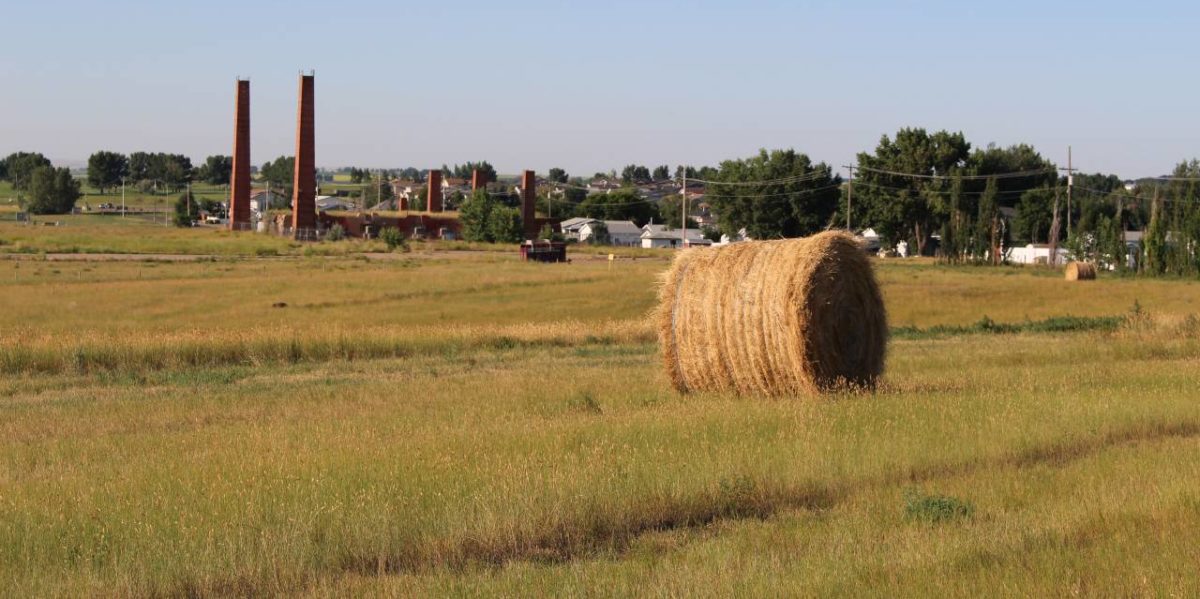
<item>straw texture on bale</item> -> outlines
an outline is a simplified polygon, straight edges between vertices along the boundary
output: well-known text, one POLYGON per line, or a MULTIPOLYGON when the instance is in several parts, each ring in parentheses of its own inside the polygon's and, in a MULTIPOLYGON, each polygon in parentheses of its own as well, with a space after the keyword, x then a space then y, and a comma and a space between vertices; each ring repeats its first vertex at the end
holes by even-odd
POLYGON ((842 232, 827 232, 809 238, 741 243, 713 249, 693 249, 680 252, 663 280, 656 317, 665 366, 674 387, 681 392, 724 392, 773 396, 818 393, 844 387, 873 388, 883 371, 888 330, 884 304, 868 257, 855 237, 842 232))
POLYGON ((1082 262, 1070 262, 1066 268, 1065 277, 1067 281, 1093 280, 1096 279, 1097 272, 1094 264, 1082 262))

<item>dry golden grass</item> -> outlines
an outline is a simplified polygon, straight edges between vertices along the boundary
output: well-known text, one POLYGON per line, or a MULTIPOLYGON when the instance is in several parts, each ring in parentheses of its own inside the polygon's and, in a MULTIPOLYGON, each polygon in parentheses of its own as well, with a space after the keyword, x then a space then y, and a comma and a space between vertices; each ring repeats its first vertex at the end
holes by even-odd
POLYGON ((999 321, 1128 314, 1135 298, 1143 309, 1116 332, 952 335, 892 341, 887 374, 874 392, 766 399, 707 392, 679 398, 662 374, 649 318, 663 261, 526 265, 497 254, 378 262, 341 258, 165 264, 0 263, 0 489, 0 596, 434 595, 677 596, 812 595, 1186 595, 1200 586, 1194 537, 1200 531, 1200 420, 1193 374, 1200 362, 1197 283, 1104 278, 1086 286, 1068 285, 1054 272, 880 264, 879 277, 889 312, 898 326, 969 325, 985 314, 999 321))

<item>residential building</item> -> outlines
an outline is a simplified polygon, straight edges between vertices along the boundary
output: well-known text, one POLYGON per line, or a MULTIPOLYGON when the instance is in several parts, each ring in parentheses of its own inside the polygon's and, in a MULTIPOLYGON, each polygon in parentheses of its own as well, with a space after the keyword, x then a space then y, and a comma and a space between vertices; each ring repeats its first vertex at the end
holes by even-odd
POLYGON ((591 220, 580 227, 578 240, 584 244, 595 237, 599 224, 603 224, 607 231, 608 245, 630 247, 635 247, 639 245, 643 231, 631 221, 605 221, 591 220))
POLYGON ((576 217, 562 221, 560 225, 565 239, 572 239, 578 241, 580 238, 580 229, 585 225, 599 221, 595 219, 584 217, 576 217))
POLYGON ((705 238, 699 229, 687 229, 685 238, 683 229, 672 229, 660 224, 648 224, 642 228, 642 232, 640 236, 641 247, 649 249, 666 248, 676 248, 698 246, 709 246, 713 245, 712 241, 705 238))

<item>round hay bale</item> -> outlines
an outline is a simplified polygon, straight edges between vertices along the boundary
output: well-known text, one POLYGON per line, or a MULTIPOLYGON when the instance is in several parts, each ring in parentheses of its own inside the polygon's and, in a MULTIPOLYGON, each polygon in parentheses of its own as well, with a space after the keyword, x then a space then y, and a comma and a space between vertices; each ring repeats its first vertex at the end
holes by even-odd
POLYGON ((1072 262, 1067 265, 1064 278, 1068 281, 1095 280, 1098 272, 1094 264, 1083 262, 1072 262))
POLYGON ((691 249, 680 252, 663 279, 656 316, 659 339, 668 376, 678 392, 724 392, 775 396, 822 392, 844 387, 873 388, 883 371, 888 330, 884 303, 869 259, 856 237, 842 232, 827 232, 809 238, 741 243, 713 249, 691 249))

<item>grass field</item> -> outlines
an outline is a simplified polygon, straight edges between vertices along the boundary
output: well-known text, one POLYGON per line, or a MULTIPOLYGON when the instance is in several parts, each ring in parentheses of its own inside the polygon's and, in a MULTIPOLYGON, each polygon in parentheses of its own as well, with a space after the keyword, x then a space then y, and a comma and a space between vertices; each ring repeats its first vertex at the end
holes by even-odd
MULTIPOLYGON (((666 259, 578 260, 569 265, 526 265, 501 252, 437 252, 426 249, 382 260, 342 255, 253 259, 253 250, 203 251, 230 257, 189 263, 0 261, 0 595, 473 595, 652 596, 835 595, 1190 595, 1200 589, 1200 410, 1195 373, 1200 363, 1200 283, 1113 278, 1071 285, 1051 273, 1019 269, 951 268, 909 261, 878 264, 894 335, 885 382, 876 393, 779 400, 673 394, 662 373, 647 313, 666 259), (1054 317, 1082 316, 1063 332, 997 333, 977 325, 985 316, 997 323, 1036 325, 1054 317)), ((238 248, 253 241, 202 231, 238 248)))

